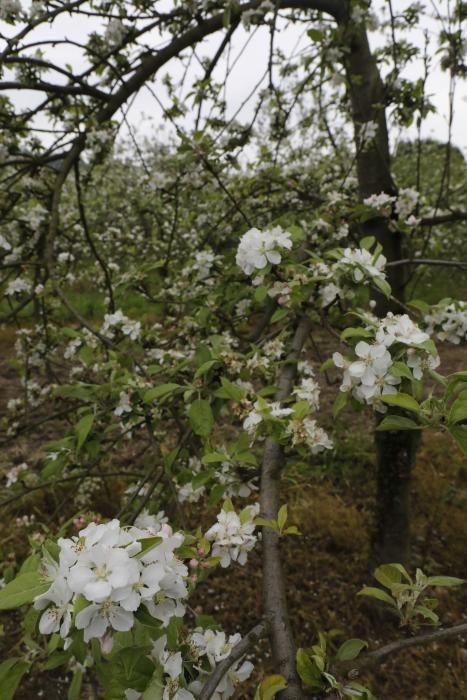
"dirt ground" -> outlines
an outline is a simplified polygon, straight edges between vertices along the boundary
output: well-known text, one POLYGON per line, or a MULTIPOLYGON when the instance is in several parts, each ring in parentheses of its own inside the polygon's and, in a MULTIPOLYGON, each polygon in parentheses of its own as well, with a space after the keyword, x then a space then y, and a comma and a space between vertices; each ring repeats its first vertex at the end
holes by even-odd
MULTIPOLYGON (((331 417, 330 407, 335 387, 324 392, 320 420, 323 425, 334 423, 338 447, 326 470, 312 464, 309 473, 290 470, 285 479, 284 498, 289 504, 290 519, 302 531, 302 536, 288 539, 284 555, 288 595, 294 629, 300 646, 310 646, 317 630, 341 629, 344 638, 355 637, 371 640, 371 648, 402 636, 394 622, 373 613, 374 608, 356 595, 363 584, 373 585, 368 560, 375 496, 375 470, 368 416, 343 413, 335 423, 331 417)), ((467 463, 459 450, 445 434, 426 433, 418 457, 412 488, 413 565, 422 567, 426 573, 467 577, 467 463)), ((459 639, 423 648, 406 650, 374 669, 364 678, 379 700, 461 700, 467 697, 467 639, 459 639)), ((261 617, 260 546, 251 556, 246 566, 218 572, 200 587, 190 604, 198 613, 213 614, 229 633, 249 630, 261 617)), ((22 435, 0 452, 0 471, 24 461, 33 464, 40 459, 40 446, 54 433, 54 425, 39 425, 35 432, 22 435)), ((21 560, 28 550, 27 533, 15 527, 15 518, 28 512, 20 501, 3 510, 0 526, 0 553, 4 562, 21 560)), ((15 697, 30 700, 42 697, 52 700, 65 700, 67 676, 50 672, 27 677, 15 697)), ((0 338, 0 419, 7 400, 18 394, 17 374, 10 364, 11 338, 7 335, 0 338)), ((466 620, 467 590, 467 586, 440 593, 440 615, 445 625, 466 620)), ((17 614, 4 615, 0 619, 0 659, 11 655, 18 637, 17 614)), ((263 640, 252 653, 257 669, 254 680, 238 692, 238 698, 253 697, 254 683, 262 674, 274 671, 266 646, 263 640)), ((447 347, 442 350, 442 371, 446 373, 466 368, 466 348, 447 347)), ((56 504, 43 497, 31 503, 38 521, 56 504)), ((213 514, 202 508, 191 514, 194 520, 212 521, 213 514)), ((84 687, 81 700, 97 698, 91 687, 84 687)), ((112 516, 110 501, 102 507, 112 516)))

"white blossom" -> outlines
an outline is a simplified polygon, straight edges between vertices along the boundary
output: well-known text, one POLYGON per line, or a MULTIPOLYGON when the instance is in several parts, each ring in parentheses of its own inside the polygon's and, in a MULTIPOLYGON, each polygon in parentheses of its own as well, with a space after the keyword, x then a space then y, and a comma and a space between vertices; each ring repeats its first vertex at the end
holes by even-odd
POLYGON ((8 18, 14 17, 22 12, 22 8, 20 0, 0 0, 0 20, 10 19, 8 18))
POLYGON ((259 511, 259 505, 255 504, 244 509, 239 515, 233 510, 222 510, 217 517, 217 523, 207 531, 206 538, 213 543, 212 548, 212 555, 220 558, 220 563, 223 568, 229 566, 232 561, 236 561, 242 565, 246 563, 248 552, 253 549, 258 538, 254 533, 255 527, 254 520, 259 511))
POLYGON ((280 249, 291 249, 292 245, 291 234, 278 226, 270 230, 262 231, 255 228, 249 230, 242 237, 239 244, 236 257, 236 262, 246 275, 250 275, 257 270, 263 270, 269 263, 274 264, 280 264, 282 257, 280 249))
POLYGON ((6 487, 8 488, 18 481, 19 476, 22 471, 26 471, 29 467, 25 462, 11 468, 6 474, 6 487))
POLYGON ((410 318, 407 314, 399 315, 388 312, 385 318, 379 322, 376 332, 376 341, 388 347, 395 343, 400 343, 408 345, 415 344, 421 344, 429 340, 429 335, 418 327, 410 318))
POLYGON ((21 277, 17 277, 17 278, 9 283, 4 293, 6 297, 7 296, 12 296, 16 294, 27 293, 31 292, 32 286, 29 281, 25 280, 21 277))
POLYGON ((166 625, 173 616, 182 616, 186 610, 182 602, 188 595, 185 579, 188 575, 188 569, 176 556, 175 551, 183 544, 184 536, 180 533, 173 533, 162 512, 152 517, 145 511, 132 527, 122 528, 117 519, 106 523, 91 523, 74 537, 59 539, 59 562, 45 561, 51 585, 48 591, 35 599, 35 608, 45 611, 41 618, 41 631, 45 634, 59 631, 62 638, 68 636, 70 625, 69 613, 77 599, 84 600, 87 604, 76 616, 75 625, 77 630, 83 630, 84 642, 97 637, 105 648, 111 648, 111 631, 127 631, 134 626, 134 614, 143 603, 151 615, 166 625), (161 541, 144 551, 143 546, 144 540, 156 535, 161 541))
POLYGON ((285 432, 291 436, 291 441, 293 446, 300 444, 304 444, 309 447, 312 454, 317 454, 327 449, 332 449, 333 445, 327 434, 317 423, 317 421, 306 416, 304 419, 294 419, 290 421, 285 432))
POLYGON ((431 308, 424 318, 424 323, 427 332, 435 337, 442 342, 449 342, 457 345, 467 341, 467 302, 448 299, 431 308))

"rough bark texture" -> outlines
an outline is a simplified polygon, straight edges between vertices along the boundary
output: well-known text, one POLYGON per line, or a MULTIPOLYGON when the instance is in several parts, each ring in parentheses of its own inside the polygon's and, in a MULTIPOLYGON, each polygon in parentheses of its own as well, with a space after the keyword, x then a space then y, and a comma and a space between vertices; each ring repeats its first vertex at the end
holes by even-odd
MULTIPOLYGON (((289 619, 286 594, 286 585, 281 560, 279 539, 277 533, 270 528, 265 527, 262 531, 263 557, 263 608, 270 635, 275 671, 287 678, 288 688, 280 693, 281 700, 303 700, 304 695, 296 669, 296 647, 289 619)), ((280 480, 284 459, 282 447, 269 437, 265 442, 261 476, 261 490, 260 494, 261 516, 267 519, 277 519, 280 502, 280 480)), ((281 372, 278 383, 279 388, 275 397, 276 401, 282 401, 290 394, 296 372, 296 362, 310 330, 310 323, 307 317, 299 323, 292 342, 290 352, 281 372)))
MULTIPOLYGON (((345 42, 349 50, 345 57, 349 94, 356 134, 357 155, 356 159, 360 199, 383 192, 392 195, 398 194, 391 175, 388 133, 385 112, 385 99, 384 88, 375 59, 371 52, 365 28, 342 27, 345 42), (359 126, 373 121, 377 126, 376 138, 362 147, 358 136, 359 126)), ((410 494, 411 476, 414 465, 419 436, 410 431, 376 433, 377 463, 377 517, 372 564, 408 561, 410 541, 410 494)), ((401 235, 390 230, 386 219, 376 218, 364 223, 364 235, 373 235, 382 246, 384 254, 389 262, 404 258, 401 235)), ((406 266, 400 265, 388 267, 388 278, 395 298, 403 301, 406 266)), ((400 311, 379 294, 376 298, 378 315, 383 316, 389 311, 400 311)))

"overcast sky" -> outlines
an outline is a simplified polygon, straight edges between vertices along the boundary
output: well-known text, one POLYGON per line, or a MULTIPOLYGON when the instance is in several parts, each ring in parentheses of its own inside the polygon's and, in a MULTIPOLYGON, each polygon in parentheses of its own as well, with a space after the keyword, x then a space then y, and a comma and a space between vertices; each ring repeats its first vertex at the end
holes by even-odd
MULTIPOLYGON (((269 30, 265 27, 258 28, 232 71, 226 92, 228 115, 234 114, 266 70, 269 50, 269 30)), ((441 71, 435 53, 437 46, 435 33, 438 28, 427 16, 422 25, 413 30, 409 38, 419 45, 423 45, 423 32, 427 31, 432 39, 431 53, 433 65, 428 84, 428 95, 437 108, 437 113, 429 116, 423 124, 423 136, 445 141, 448 131, 449 99, 449 74, 441 71)), ((148 90, 143 88, 133 102, 126 117, 139 134, 161 136, 160 125, 161 109, 148 90)), ((103 27, 96 26, 95 20, 90 20, 84 17, 63 17, 50 27, 40 27, 40 38, 67 37, 83 42, 90 31, 104 31, 103 27)), ((458 81, 456 88, 455 110, 452 133, 454 143, 459 146, 467 158, 467 81, 458 81)), ((303 26, 281 26, 276 36, 276 44, 288 57, 310 45, 303 26)), ((49 58, 64 64, 69 61, 76 66, 80 56, 72 50, 60 51, 58 47, 48 52, 49 58)), ((199 56, 212 55, 219 43, 221 36, 219 32, 205 41, 198 52, 199 56)), ((248 38, 247 31, 240 29, 236 32, 230 57, 231 63, 248 38)), ((175 61, 164 68, 159 75, 159 81, 166 72, 176 80, 184 73, 180 63, 175 61)), ((404 72, 403 76, 414 80, 422 75, 422 67, 419 61, 414 61, 404 72)), ((237 117, 246 123, 253 114, 255 104, 254 98, 247 102, 237 117)), ((13 99, 19 104, 26 105, 37 99, 37 95, 23 93, 13 99)), ((427 11, 433 6, 440 10, 445 7, 447 0, 426 1, 427 11)), ((406 8, 409 3, 405 0, 392 0, 395 13, 406 8)), ((371 38, 374 47, 386 38, 377 33, 372 33, 371 38)), ((215 77, 221 79, 225 71, 225 61, 220 63, 215 77)), ((413 128, 401 134, 404 138, 416 136, 413 128)), ((376 10, 386 4, 384 0, 378 0, 372 3, 376 10)), ((12 29, 3 24, 2 29, 11 33, 12 29)), ((393 141, 399 134, 392 132, 393 141)), ((158 94, 164 93, 158 85, 158 94)), ((30 4, 25 0, 23 6, 30 4)))

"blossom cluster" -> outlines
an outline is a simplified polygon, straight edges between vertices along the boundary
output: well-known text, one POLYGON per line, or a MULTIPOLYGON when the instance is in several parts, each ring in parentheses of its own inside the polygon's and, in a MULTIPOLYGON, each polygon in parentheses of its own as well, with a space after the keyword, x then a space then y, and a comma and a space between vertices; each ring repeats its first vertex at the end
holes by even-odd
POLYGON ((293 409, 288 407, 282 407, 279 401, 268 402, 264 399, 260 398, 254 404, 252 410, 248 413, 243 422, 243 427, 245 431, 254 436, 259 425, 263 420, 276 418, 278 419, 286 417, 293 413, 293 409))
POLYGON ((266 433, 275 432, 278 439, 292 446, 303 445, 308 448, 312 455, 332 448, 332 443, 327 434, 309 414, 319 410, 320 387, 314 377, 314 372, 310 363, 305 360, 298 362, 297 369, 299 376, 299 381, 290 394, 296 399, 296 403, 289 406, 284 406, 278 401, 268 401, 262 397, 258 397, 254 403, 245 399, 243 403, 246 410, 243 421, 243 429, 255 440, 261 427, 265 427, 266 433))
POLYGON ((256 228, 252 228, 243 235, 239 244, 236 257, 236 262, 246 275, 250 275, 257 270, 262 270, 269 264, 277 265, 282 261, 281 249, 291 250, 292 246, 291 233, 282 229, 281 227, 277 226, 269 230, 261 231, 256 228))
POLYGON ((397 197, 383 192, 372 195, 363 200, 363 204, 377 210, 383 216, 389 218, 392 213, 393 207, 399 219, 409 226, 416 226, 419 222, 414 213, 420 205, 420 193, 413 188, 401 188, 398 193, 397 197))
MULTIPOLYGON (((237 633, 226 638, 224 631, 204 630, 196 628, 189 639, 190 647, 199 661, 206 659, 209 666, 208 670, 201 669, 200 677, 188 687, 197 695, 209 675, 216 665, 228 657, 234 646, 241 641, 241 635, 237 633)), ((212 697, 216 700, 226 700, 232 696, 237 685, 249 678, 254 668, 252 663, 248 661, 237 661, 224 676, 217 687, 212 697)))
POLYGON ((134 626, 136 610, 143 604, 148 613, 165 626, 172 617, 182 617, 185 611, 184 601, 188 593, 185 581, 189 569, 176 557, 176 550, 184 543, 183 533, 173 533, 171 527, 154 518, 149 523, 147 515, 144 523, 136 521, 136 525, 126 528, 116 519, 104 524, 91 523, 74 537, 58 539, 59 553, 58 562, 48 556, 43 563, 51 584, 48 590, 35 598, 34 607, 43 611, 39 623, 39 629, 42 634, 60 633, 61 637, 68 640, 73 625, 78 630, 82 630, 85 643, 94 638, 102 640, 114 631, 128 631, 134 626), (80 609, 74 617, 76 606, 80 609))
POLYGON ((286 434, 291 436, 291 442, 292 446, 299 444, 305 444, 310 448, 311 454, 317 454, 327 449, 332 449, 333 444, 325 430, 318 425, 316 420, 307 416, 303 418, 294 418, 288 424, 286 430, 286 434))
POLYGON ((457 345, 463 342, 467 342, 467 301, 454 301, 448 299, 434 306, 424 317, 424 323, 426 331, 442 342, 446 341, 457 345))
POLYGON ((13 296, 17 294, 30 293, 32 289, 30 282, 20 277, 17 277, 9 283, 4 293, 5 296, 13 296))
POLYGON ((375 406, 376 410, 384 412, 384 407, 380 401, 381 396, 398 393, 397 386, 402 382, 400 369, 396 369, 395 362, 403 362, 414 379, 421 380, 426 370, 433 370, 439 366, 440 360, 433 346, 429 343, 430 337, 413 322, 407 314, 399 315, 389 312, 384 319, 371 318, 367 314, 367 327, 364 332, 369 335, 368 342, 362 340, 357 343, 354 350, 356 357, 353 361, 345 358, 339 352, 333 353, 333 361, 336 367, 343 369, 343 380, 340 388, 342 392, 351 391, 353 396, 360 402, 375 406))
POLYGON ((378 398, 385 395, 397 393, 396 385, 400 383, 400 378, 391 374, 389 370, 393 362, 391 354, 383 344, 377 343, 371 345, 364 341, 360 341, 355 348, 356 360, 349 361, 336 351, 333 355, 333 361, 336 367, 344 370, 342 383, 340 389, 343 392, 351 391, 354 397, 361 403, 374 404, 379 411, 384 409, 378 402, 378 398))
POLYGON ((248 506, 238 514, 234 511, 230 502, 226 501, 223 510, 217 515, 217 522, 206 533, 206 539, 212 543, 212 556, 220 558, 220 565, 224 568, 228 567, 233 560, 243 565, 246 563, 248 553, 254 548, 258 538, 254 533, 255 527, 254 519, 259 513, 259 504, 248 506))
POLYGON ((116 330, 120 330, 123 335, 127 336, 132 340, 138 340, 141 333, 141 323, 138 321, 133 321, 123 314, 122 310, 118 310, 113 313, 104 315, 104 322, 101 329, 102 333, 111 339, 115 337, 116 330))
MULTIPOLYGON (((220 449, 217 451, 225 454, 225 461, 219 462, 211 481, 223 487, 223 493, 226 498, 236 497, 245 498, 251 495, 252 492, 257 489, 255 476, 247 480, 243 479, 241 481, 235 470, 235 467, 226 449, 220 449)), ((193 485, 193 481, 206 468, 198 457, 190 457, 188 463, 189 479, 186 481, 176 482, 177 497, 179 502, 196 503, 207 494, 207 485, 203 484, 199 484, 193 485)), ((246 465, 241 465, 245 468, 246 465)))
POLYGON ((0 20, 8 20, 22 12, 22 8, 21 4, 19 0, 1 0, 0 5, 0 20))
MULTIPOLYGON (((241 640, 241 635, 237 633, 226 638, 226 632, 196 627, 186 640, 187 651, 172 651, 168 649, 168 642, 167 635, 163 635, 153 642, 150 657, 156 664, 162 668, 162 700, 196 700, 209 676, 218 664, 229 656, 232 650, 241 640), (197 672, 197 677, 186 685, 184 671, 184 664, 194 666, 197 672)), ((216 700, 227 700, 233 695, 237 685, 249 678, 253 670, 253 663, 241 660, 234 663, 220 681, 212 696, 216 700)), ((143 693, 128 688, 125 692, 127 700, 139 700, 143 697, 143 693)))
POLYGON ((339 252, 339 259, 331 265, 323 262, 318 262, 313 265, 312 269, 317 278, 321 278, 322 283, 319 288, 319 292, 321 299, 321 305, 324 307, 329 305, 339 298, 344 298, 348 293, 348 281, 352 284, 370 284, 377 280, 385 280, 386 257, 377 251, 373 254, 365 248, 351 248, 347 247, 339 252))
POLYGON ((6 474, 6 487, 8 488, 18 481, 20 477, 20 473, 29 469, 28 464, 24 462, 11 468, 6 474))

